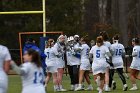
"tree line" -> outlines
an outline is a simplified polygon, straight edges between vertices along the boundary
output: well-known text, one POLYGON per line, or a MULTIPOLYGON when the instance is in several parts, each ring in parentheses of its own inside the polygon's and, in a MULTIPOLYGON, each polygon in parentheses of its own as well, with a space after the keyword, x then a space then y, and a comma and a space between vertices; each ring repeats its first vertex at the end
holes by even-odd
MULTIPOLYGON (((95 39, 99 32, 104 30, 108 31, 108 32, 111 38, 115 33, 119 33, 121 35, 122 43, 126 46, 130 45, 130 41, 132 37, 140 36, 140 0, 46 0, 46 25, 47 31, 62 31, 66 34, 69 35, 78 34, 82 36, 85 35, 89 35, 90 40, 91 39, 95 39)), ((18 43, 14 43, 19 41, 18 40, 18 32, 37 31, 42 31, 42 15, 40 14, 33 14, 31 15, 0 15, 0 43, 5 45, 9 47, 10 48, 19 48, 18 43)), ((38 10, 42 10, 42 0, 0 0, 0 11, 15 11, 38 10)), ((34 36, 32 37, 39 38, 39 36, 38 36, 34 36)), ((27 37, 26 35, 25 38, 27 37)))

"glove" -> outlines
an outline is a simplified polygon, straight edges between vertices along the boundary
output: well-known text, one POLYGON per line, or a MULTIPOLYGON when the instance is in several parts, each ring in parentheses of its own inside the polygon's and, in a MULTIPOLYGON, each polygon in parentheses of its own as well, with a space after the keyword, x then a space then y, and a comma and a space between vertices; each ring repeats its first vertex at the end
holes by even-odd
POLYGON ((107 63, 112 67, 114 67, 114 64, 108 59, 106 59, 107 63))

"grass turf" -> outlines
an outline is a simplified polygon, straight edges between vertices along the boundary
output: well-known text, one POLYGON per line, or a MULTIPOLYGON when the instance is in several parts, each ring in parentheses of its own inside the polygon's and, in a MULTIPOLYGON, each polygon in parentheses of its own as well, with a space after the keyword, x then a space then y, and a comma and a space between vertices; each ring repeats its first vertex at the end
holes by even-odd
MULTIPOLYGON (((21 93, 21 88, 22 90, 21 85, 21 81, 20 76, 14 75, 10 75, 9 78, 9 82, 8 93, 21 93)), ((114 79, 117 83, 117 89, 113 91, 109 92, 110 93, 140 93, 140 90, 134 91, 129 91, 129 90, 125 92, 123 91, 122 90, 122 85, 121 81, 118 76, 119 75, 115 75, 115 78, 114 79)), ((96 85, 97 84, 93 83, 93 78, 91 75, 91 80, 93 84, 94 90, 92 91, 81 91, 75 92, 71 91, 65 92, 60 92, 63 93, 98 93, 96 90, 96 85)), ((63 84, 64 88, 69 89, 70 89, 70 81, 69 76, 65 76, 64 74, 63 84)), ((54 93, 53 88, 52 79, 49 84, 47 89, 47 93, 54 93)), ((131 87, 130 80, 130 79, 127 80, 128 85, 129 89, 131 87)), ((140 81, 137 81, 138 86, 140 87, 140 81)), ((87 85, 86 83, 85 85, 87 85)))

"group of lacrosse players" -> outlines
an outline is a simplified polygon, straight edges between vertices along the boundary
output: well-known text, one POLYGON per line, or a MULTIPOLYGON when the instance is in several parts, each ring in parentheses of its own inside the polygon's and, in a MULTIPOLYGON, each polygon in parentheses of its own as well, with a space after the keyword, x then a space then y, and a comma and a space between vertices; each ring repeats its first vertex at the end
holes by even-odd
POLYGON ((46 93, 46 88, 49 84, 50 79, 52 76, 53 80, 54 90, 56 92, 64 92, 70 90, 75 92, 78 91, 82 91, 84 90, 91 91, 93 90, 93 86, 91 80, 91 72, 94 77, 94 80, 97 85, 97 89, 98 93, 108 92, 116 89, 116 83, 113 78, 114 76, 115 70, 122 81, 123 87, 122 91, 127 91, 128 89, 128 85, 127 84, 126 79, 123 73, 124 71, 124 65, 123 58, 127 58, 131 57, 133 58, 132 62, 130 66, 130 79, 132 84, 132 88, 129 89, 131 91, 138 90, 137 84, 136 83, 136 79, 140 79, 139 73, 140 69, 140 39, 138 38, 133 38, 132 40, 133 50, 131 55, 126 55, 125 49, 123 45, 119 43, 120 37, 118 34, 114 35, 112 39, 112 44, 110 43, 108 34, 105 30, 98 35, 98 36, 95 41, 93 40, 92 39, 89 46, 89 41, 88 36, 81 37, 81 39, 79 35, 70 36, 68 37, 65 35, 60 35, 56 42, 54 39, 50 38, 47 42, 45 48, 44 53, 46 57, 45 61, 46 65, 46 70, 47 74, 45 77, 42 67, 40 52, 39 52, 32 48, 28 49, 25 50, 23 54, 23 63, 20 67, 16 65, 16 64, 12 59, 8 49, 4 46, 0 45, 0 93, 7 93, 8 85, 8 77, 7 75, 11 65, 11 67, 17 74, 21 76, 22 80, 22 93, 46 93), (70 77, 71 84, 70 89, 65 89, 63 83, 63 77, 64 73, 67 73, 67 69, 70 77), (83 86, 85 81, 88 85, 87 87, 83 86))

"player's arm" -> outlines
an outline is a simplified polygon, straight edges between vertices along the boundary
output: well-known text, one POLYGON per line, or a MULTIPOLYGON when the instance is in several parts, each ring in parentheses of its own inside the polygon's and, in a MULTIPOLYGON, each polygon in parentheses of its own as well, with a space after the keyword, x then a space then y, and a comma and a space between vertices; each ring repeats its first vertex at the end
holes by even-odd
POLYGON ((123 49, 122 53, 122 57, 125 57, 126 54, 124 46, 123 47, 122 51, 123 49))
POLYGON ((10 69, 10 61, 12 60, 7 60, 9 61, 5 61, 4 64, 4 70, 8 75, 8 73, 10 69))
POLYGON ((126 58, 131 57, 136 57, 138 53, 137 49, 133 49, 132 55, 125 55, 126 58))
POLYGON ((105 50, 106 52, 106 56, 107 54, 106 60, 109 65, 113 67, 114 66, 112 62, 112 58, 110 57, 112 57, 111 53, 107 47, 105 50))
POLYGON ((10 69, 10 66, 11 56, 9 51, 6 47, 5 56, 4 62, 5 60, 4 64, 4 68, 3 66, 5 73, 6 71, 7 75, 10 69))
POLYGON ((112 45, 110 48, 110 52, 112 56, 113 54, 114 56, 115 50, 112 45))
POLYGON ((12 68, 17 74, 22 75, 27 73, 27 69, 23 67, 19 68, 21 67, 18 67, 14 61, 11 61, 10 63, 12 68))
POLYGON ((54 48, 53 47, 53 52, 55 56, 59 58, 63 56, 63 53, 58 51, 58 49, 54 48))
POLYGON ((93 50, 95 49, 92 48, 89 53, 89 58, 90 62, 92 62, 94 58, 93 54, 93 50))

